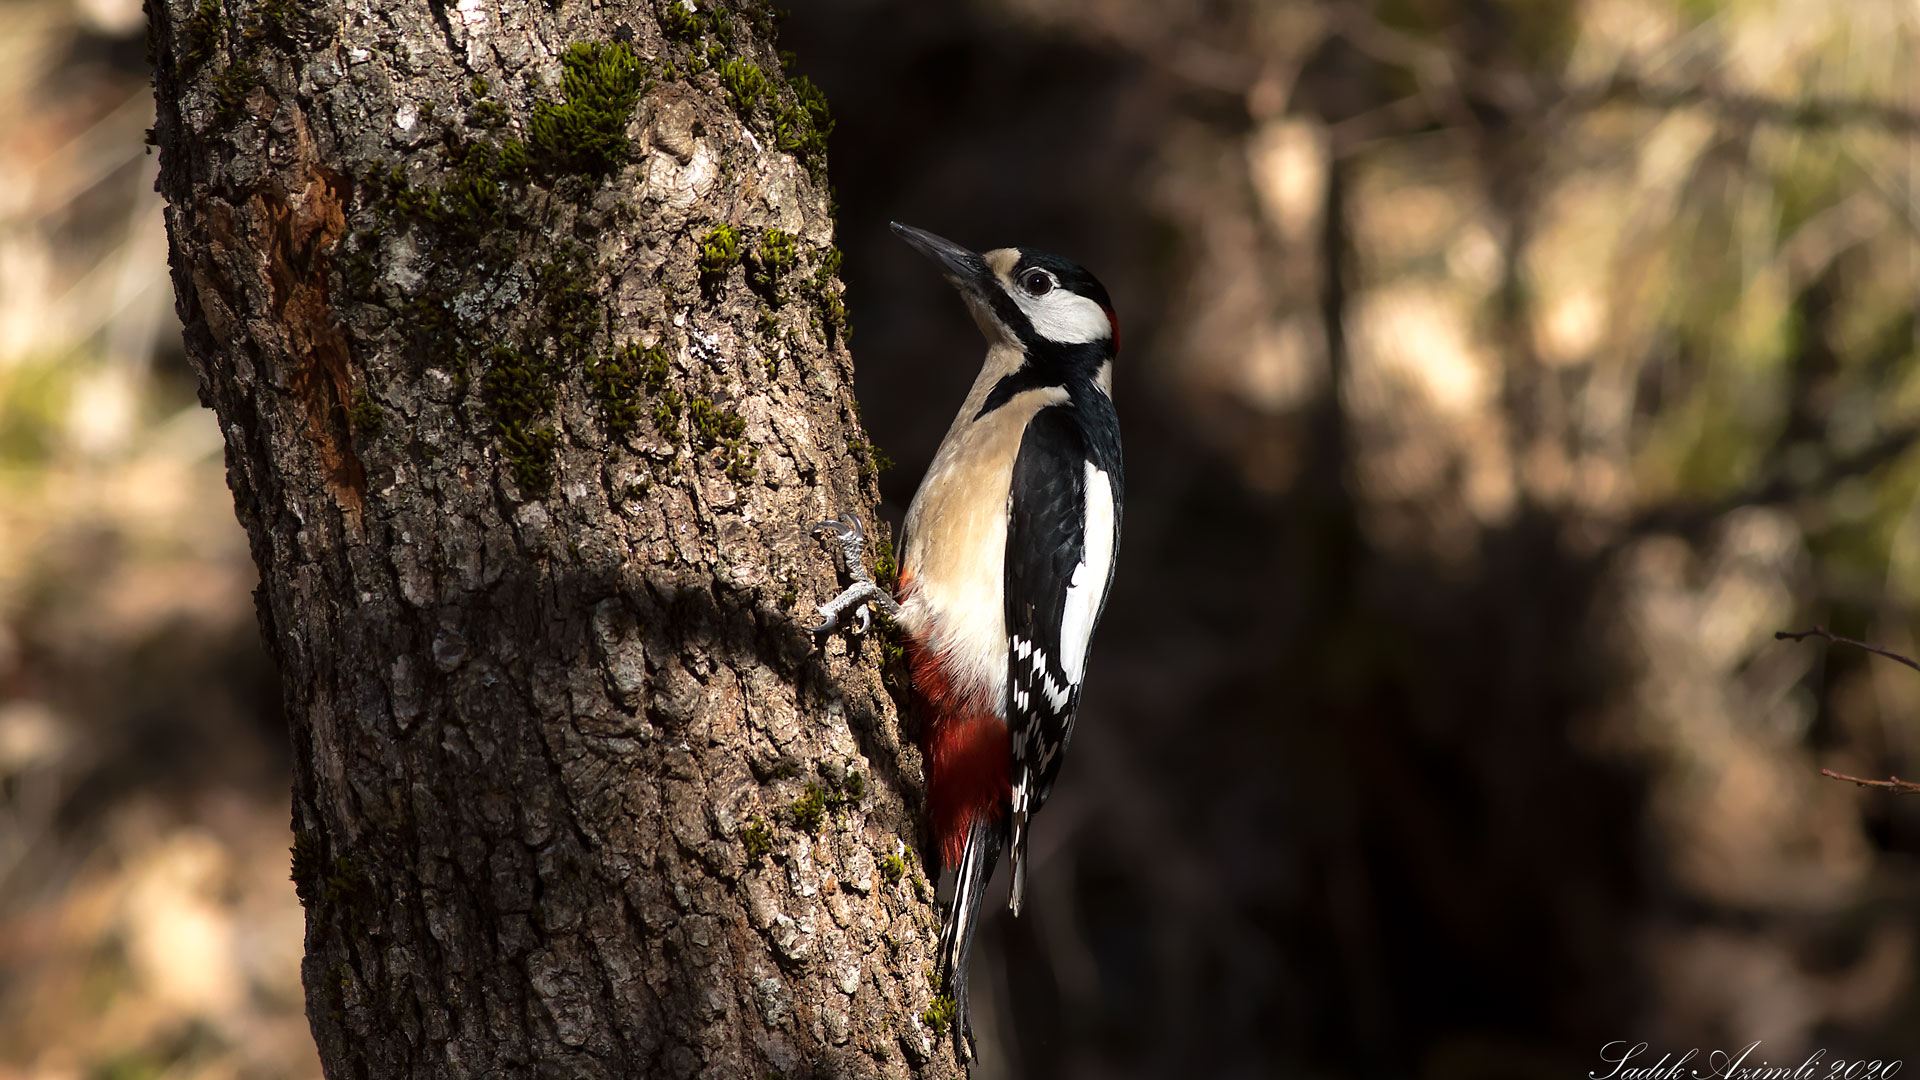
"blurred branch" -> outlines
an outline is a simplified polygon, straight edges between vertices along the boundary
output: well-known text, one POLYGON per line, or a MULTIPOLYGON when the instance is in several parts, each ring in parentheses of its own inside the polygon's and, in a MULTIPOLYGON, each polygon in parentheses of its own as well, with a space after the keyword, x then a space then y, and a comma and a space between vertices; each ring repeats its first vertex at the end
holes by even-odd
POLYGON ((1840 148, 1842 154, 1868 181, 1867 187, 1884 207, 1916 234, 1920 234, 1920 218, 1916 218, 1914 207, 1898 182, 1884 175, 1875 163, 1863 157, 1851 146, 1843 144, 1840 148))
POLYGON ((1765 123, 1811 129, 1829 129, 1859 125, 1905 134, 1920 134, 1920 110, 1874 101, 1811 98, 1784 100, 1699 85, 1661 85, 1619 72, 1603 82, 1585 86, 1570 85, 1553 78, 1516 71, 1498 71, 1468 64, 1457 51, 1389 26, 1357 3, 1337 4, 1330 13, 1331 26, 1353 46, 1379 62, 1412 72, 1428 107, 1424 120, 1473 120, 1469 99, 1483 101, 1509 111, 1539 116, 1564 105, 1581 111, 1619 103, 1664 110, 1704 105, 1725 116, 1752 124, 1765 123))
MULTIPOLYGON (((1808 637, 1818 637, 1828 642, 1853 646, 1873 654, 1895 661, 1916 671, 1920 671, 1920 664, 1907 656, 1833 633, 1825 628, 1817 625, 1809 630, 1795 632, 1779 631, 1775 634, 1776 640, 1801 641, 1808 637)), ((1821 775, 1865 787, 1878 788, 1901 794, 1920 794, 1920 782, 1903 780, 1895 776, 1885 780, 1867 779, 1822 768, 1821 775)))
POLYGON ((1378 107, 1329 124, 1327 130, 1331 151, 1334 157, 1348 157, 1367 144, 1377 140, 1402 137, 1430 129, 1441 122, 1428 95, 1423 92, 1407 96, 1378 107))
POLYGON ((1809 630, 1796 632, 1780 631, 1775 634, 1776 640, 1789 640, 1797 642, 1811 636, 1817 636, 1831 643, 1850 645, 1897 662, 1920 672, 1920 664, 1906 656, 1859 641, 1835 634, 1823 627, 1816 626, 1809 630))
POLYGON ((1920 782, 1909 781, 1894 777, 1884 780, 1867 779, 1840 773, 1830 769, 1822 768, 1821 773, 1827 777, 1848 782, 1864 787, 1879 788, 1902 794, 1920 794, 1920 782))
POLYGON ((1639 514, 1622 536, 1622 540, 1652 532, 1692 533, 1731 511, 1749 506, 1776 505, 1793 502, 1811 493, 1827 491, 1840 481, 1868 473, 1899 456, 1920 440, 1920 425, 1907 425, 1888 433, 1880 439, 1854 454, 1831 461, 1815 476, 1801 482, 1780 476, 1757 487, 1705 504, 1669 504, 1651 508, 1639 514))
POLYGON ((1859 100, 1810 98, 1797 101, 1786 101, 1699 86, 1655 86, 1628 75, 1617 75, 1598 87, 1576 91, 1568 96, 1588 107, 1623 102, 1662 110, 1704 104, 1725 115, 1745 121, 1817 129, 1864 125, 1902 133, 1920 133, 1920 112, 1886 103, 1859 100))

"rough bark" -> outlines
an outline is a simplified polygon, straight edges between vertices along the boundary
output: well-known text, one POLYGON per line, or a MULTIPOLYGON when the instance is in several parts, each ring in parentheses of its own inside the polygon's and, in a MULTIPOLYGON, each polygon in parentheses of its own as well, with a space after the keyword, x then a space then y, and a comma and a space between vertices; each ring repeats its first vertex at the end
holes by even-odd
POLYGON ((938 918, 916 856, 919 763, 885 682, 886 637, 814 639, 800 627, 839 583, 833 555, 807 529, 838 509, 873 510, 873 458, 856 421, 822 159, 823 119, 806 87, 782 76, 764 11, 483 0, 152 0, 161 159, 174 280, 190 353, 225 434, 230 483, 262 577, 257 610, 282 674, 295 756, 293 878, 307 908, 307 1011, 329 1076, 941 1076, 955 1073, 927 978, 938 918))

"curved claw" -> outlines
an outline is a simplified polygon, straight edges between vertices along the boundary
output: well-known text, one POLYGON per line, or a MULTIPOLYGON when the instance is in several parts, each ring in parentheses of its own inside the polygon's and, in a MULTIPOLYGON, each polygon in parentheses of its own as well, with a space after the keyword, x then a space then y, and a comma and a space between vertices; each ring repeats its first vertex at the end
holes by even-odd
POLYGON ((820 521, 815 524, 813 531, 815 535, 831 532, 842 542, 864 540, 864 528, 859 518, 851 514, 843 514, 836 518, 820 521))
MULTIPOLYGON (((809 633, 823 633, 836 629, 839 624, 839 616, 837 612, 830 610, 830 605, 820 605, 818 609, 825 618, 823 622, 806 628, 809 633)), ((862 603, 856 608, 857 626, 848 627, 849 632, 856 636, 864 635, 870 628, 872 621, 870 606, 866 603, 862 603)))
POLYGON ((826 633, 840 625, 842 613, 850 609, 856 613, 857 625, 848 629, 856 636, 869 632, 873 619, 871 604, 890 616, 897 614, 898 608, 894 598, 876 585, 863 563, 864 528, 858 516, 851 513, 843 513, 836 518, 815 523, 814 534, 832 533, 841 546, 852 583, 845 591, 818 608, 825 621, 807 628, 809 633, 826 633))

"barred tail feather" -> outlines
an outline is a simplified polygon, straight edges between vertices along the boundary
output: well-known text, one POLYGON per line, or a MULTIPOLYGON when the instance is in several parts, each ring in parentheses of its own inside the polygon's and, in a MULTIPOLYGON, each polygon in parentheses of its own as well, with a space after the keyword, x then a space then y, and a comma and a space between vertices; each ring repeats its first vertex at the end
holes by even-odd
POLYGON ((1009 907, 1015 918, 1019 916, 1022 906, 1027 865, 1026 850, 1028 807, 1027 793, 1028 777, 1022 776, 1019 782, 1014 785, 1010 818, 1010 831, 1011 885, 1009 900, 1009 907))
POLYGON ((983 900, 1001 851, 1003 839, 998 823, 976 820, 969 833, 960 863, 953 896, 939 946, 941 964, 946 974, 946 985, 955 1005, 954 1031, 956 1048, 969 1059, 972 1055, 972 1038, 968 1008, 968 967, 971 949, 983 900))

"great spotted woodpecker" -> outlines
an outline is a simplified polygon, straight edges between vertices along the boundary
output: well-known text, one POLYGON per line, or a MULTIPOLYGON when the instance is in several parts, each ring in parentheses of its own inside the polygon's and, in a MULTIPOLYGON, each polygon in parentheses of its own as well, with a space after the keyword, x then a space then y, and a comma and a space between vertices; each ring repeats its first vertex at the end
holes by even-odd
POLYGON ((956 1008, 956 1047, 971 1057, 966 972, 980 906, 1003 846, 1012 852, 1011 910, 1018 916, 1024 894, 1029 824, 1052 790, 1073 731, 1090 639, 1107 601, 1122 520, 1122 455, 1110 381, 1120 335, 1108 293, 1086 269, 1056 256, 1014 247, 977 254, 929 233, 894 222, 894 233, 942 266, 989 342, 985 362, 910 505, 905 522, 897 601, 872 582, 862 563, 863 531, 854 517, 826 523, 844 545, 853 586, 821 608, 824 632, 852 609, 865 630, 870 604, 894 618, 905 634, 912 681, 922 711, 930 827, 941 860, 958 871, 939 946, 939 958, 956 1008))

